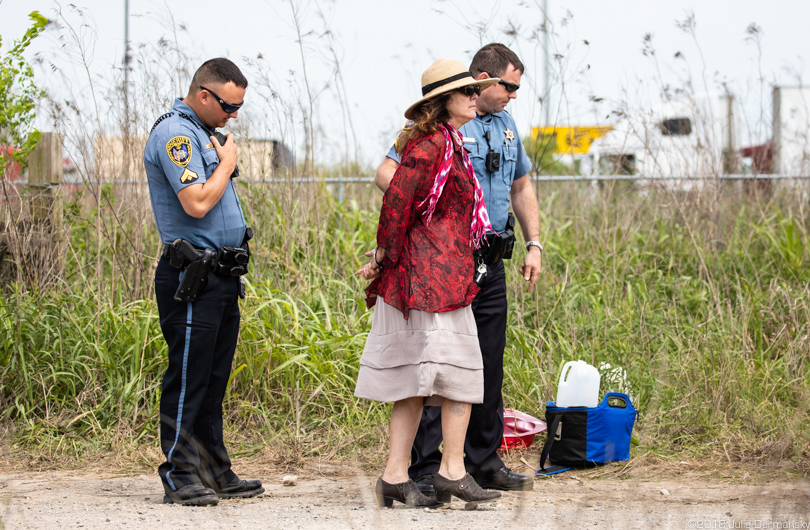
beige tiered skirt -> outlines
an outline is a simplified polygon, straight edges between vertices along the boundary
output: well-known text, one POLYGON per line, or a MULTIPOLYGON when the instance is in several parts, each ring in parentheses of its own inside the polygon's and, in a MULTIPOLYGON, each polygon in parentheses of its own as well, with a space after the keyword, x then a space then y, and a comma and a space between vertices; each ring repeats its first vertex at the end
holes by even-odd
POLYGON ((470 306, 449 312, 435 313, 410 310, 408 320, 404 319, 401 312, 378 298, 374 312, 372 326, 361 358, 355 396, 382 402, 392 402, 421 395, 426 398, 425 405, 441 405, 443 398, 468 403, 481 403, 483 399, 483 364, 474 317, 470 306))

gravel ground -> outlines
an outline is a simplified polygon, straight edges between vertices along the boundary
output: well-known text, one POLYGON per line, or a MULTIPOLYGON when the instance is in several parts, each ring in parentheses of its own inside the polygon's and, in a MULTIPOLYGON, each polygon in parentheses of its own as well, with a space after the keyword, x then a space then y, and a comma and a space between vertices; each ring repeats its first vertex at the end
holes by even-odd
POLYGON ((469 510, 457 499, 447 508, 432 510, 389 509, 379 510, 372 501, 372 477, 356 474, 348 466, 328 472, 301 472, 296 486, 283 486, 281 474, 265 476, 241 469, 244 478, 262 478, 267 493, 253 499, 221 501, 217 507, 186 507, 162 504, 163 491, 156 475, 106 475, 89 472, 19 472, 0 475, 0 528, 242 528, 296 529, 301 528, 374 528, 387 527, 431 529, 477 528, 641 528, 666 526, 673 528, 810 528, 810 481, 802 479, 751 480, 746 473, 741 480, 725 479, 710 471, 677 472, 665 469, 638 477, 617 478, 585 472, 568 472, 552 478, 537 479, 533 492, 505 492, 501 500, 469 510))

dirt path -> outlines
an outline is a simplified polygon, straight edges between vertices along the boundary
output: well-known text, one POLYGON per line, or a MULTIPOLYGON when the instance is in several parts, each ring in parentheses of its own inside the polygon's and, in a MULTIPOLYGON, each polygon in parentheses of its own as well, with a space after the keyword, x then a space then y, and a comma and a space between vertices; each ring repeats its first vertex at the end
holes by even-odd
POLYGON ((454 501, 450 508, 435 510, 377 510, 371 495, 372 477, 354 473, 354 468, 344 465, 299 472, 297 486, 282 486, 282 474, 252 473, 248 465, 239 469, 246 478, 262 478, 268 492, 255 499, 222 501, 217 507, 193 508, 162 504, 162 489, 156 475, 106 475, 89 472, 22 472, 0 475, 0 528, 277 528, 287 530, 301 528, 397 528, 444 529, 465 528, 641 528, 666 526, 672 528, 810 528, 810 481, 803 479, 749 479, 748 473, 738 480, 719 477, 716 471, 649 470, 637 477, 616 478, 616 472, 571 472, 536 481, 533 492, 507 493, 498 501, 467 512, 462 502, 454 501))

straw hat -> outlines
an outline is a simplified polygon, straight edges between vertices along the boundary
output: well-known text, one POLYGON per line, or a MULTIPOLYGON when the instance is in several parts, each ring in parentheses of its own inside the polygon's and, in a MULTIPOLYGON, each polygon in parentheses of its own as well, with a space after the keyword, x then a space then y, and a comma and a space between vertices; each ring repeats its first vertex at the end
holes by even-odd
POLYGON ((404 116, 408 119, 415 119, 418 107, 424 102, 432 98, 469 85, 479 85, 482 90, 501 81, 497 78, 492 78, 476 80, 465 65, 458 61, 447 59, 439 59, 426 69, 421 78, 422 86, 422 98, 407 109, 404 116))

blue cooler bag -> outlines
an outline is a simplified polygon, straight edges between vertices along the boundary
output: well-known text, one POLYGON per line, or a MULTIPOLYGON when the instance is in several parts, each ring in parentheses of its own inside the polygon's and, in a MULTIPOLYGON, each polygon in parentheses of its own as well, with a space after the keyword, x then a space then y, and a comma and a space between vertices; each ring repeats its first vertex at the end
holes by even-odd
POLYGON ((547 402, 545 419, 548 426, 548 438, 543 448, 540 463, 541 470, 546 470, 546 459, 558 466, 587 467, 610 462, 628 460, 631 441, 631 434, 636 416, 636 412, 627 394, 611 392, 606 394, 600 404, 595 408, 579 407, 562 408, 555 406, 553 401, 547 402))

